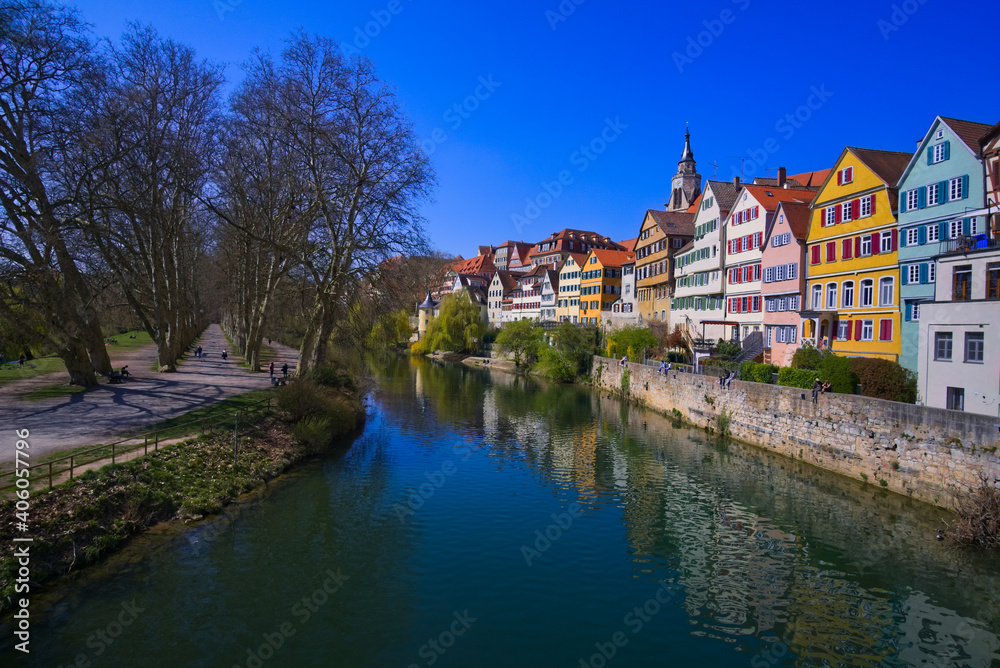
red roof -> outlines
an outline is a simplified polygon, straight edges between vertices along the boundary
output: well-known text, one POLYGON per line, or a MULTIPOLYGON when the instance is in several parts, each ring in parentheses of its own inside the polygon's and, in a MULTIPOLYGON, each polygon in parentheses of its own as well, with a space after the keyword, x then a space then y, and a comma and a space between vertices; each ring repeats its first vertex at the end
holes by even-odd
POLYGON ((800 241, 805 241, 807 236, 810 217, 810 212, 809 203, 805 202, 799 202, 787 201, 780 204, 792 233, 795 238, 800 241))
POLYGON ((626 251, 630 252, 634 252, 638 237, 634 237, 636 238, 628 239, 623 241, 617 242, 618 245, 623 247, 626 251))
POLYGON ((493 274, 496 270, 490 255, 484 255, 456 262, 451 265, 451 269, 459 274, 482 274, 480 273, 493 274))
POLYGON ((594 255, 601 263, 605 267, 619 267, 624 263, 633 259, 634 257, 630 252, 623 251, 600 249, 593 249, 589 252, 594 255))
POLYGON ((758 202, 762 206, 767 210, 773 212, 781 202, 798 201, 808 204, 813 200, 815 193, 813 190, 809 190, 794 188, 779 188, 774 186, 754 185, 748 184, 743 186, 758 202))

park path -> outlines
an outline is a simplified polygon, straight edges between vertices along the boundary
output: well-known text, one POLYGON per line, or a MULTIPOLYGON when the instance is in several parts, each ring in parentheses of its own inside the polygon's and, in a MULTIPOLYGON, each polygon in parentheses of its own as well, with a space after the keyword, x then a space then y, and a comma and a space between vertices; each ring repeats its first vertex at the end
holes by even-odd
MULTIPOLYGON (((5 429, 0 438, 0 463, 14 461, 15 430, 28 429, 32 464, 45 454, 86 445, 98 444, 240 393, 269 386, 269 373, 252 373, 245 367, 238 366, 243 359, 230 351, 225 361, 220 355, 229 346, 217 323, 206 329, 192 347, 203 346, 203 356, 199 358, 189 353, 175 373, 160 373, 149 370, 156 358, 155 346, 151 345, 120 354, 110 352, 115 369, 127 363, 132 377, 123 384, 103 384, 84 392, 40 401, 22 401, 19 397, 41 386, 65 381, 65 373, 49 374, 16 382, 0 387, 0 405, 5 429)), ((287 362, 291 374, 297 361, 297 351, 276 343, 271 345, 276 368, 287 362)))

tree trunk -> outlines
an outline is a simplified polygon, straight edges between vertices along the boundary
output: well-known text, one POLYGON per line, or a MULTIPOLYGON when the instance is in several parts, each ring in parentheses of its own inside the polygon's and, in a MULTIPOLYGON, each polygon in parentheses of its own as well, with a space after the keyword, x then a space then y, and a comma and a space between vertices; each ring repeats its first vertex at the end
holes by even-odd
POLYGON ((325 304, 324 300, 318 299, 310 317, 300 350, 297 368, 297 372, 300 376, 326 362, 330 338, 334 323, 333 309, 325 304))

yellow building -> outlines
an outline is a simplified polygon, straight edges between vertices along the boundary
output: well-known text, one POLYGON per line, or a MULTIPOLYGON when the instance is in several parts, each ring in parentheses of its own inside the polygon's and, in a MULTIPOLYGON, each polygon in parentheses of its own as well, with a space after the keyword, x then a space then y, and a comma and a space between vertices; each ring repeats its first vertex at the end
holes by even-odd
POLYGON ((648 210, 641 226, 635 245, 636 301, 640 324, 667 320, 674 287, 673 256, 694 237, 694 220, 700 200, 696 200, 690 211, 668 211, 648 210))
POLYGON ((878 357, 897 361, 901 350, 897 222, 897 184, 912 155, 906 153, 846 147, 812 203, 806 253, 806 303, 801 313, 804 341, 846 356, 878 357))
POLYGON ((579 323, 594 326, 600 326, 603 319, 610 316, 612 303, 621 297, 622 267, 623 263, 631 260, 633 256, 628 252, 599 249, 592 249, 588 254, 581 268, 579 307, 579 323))
POLYGON ((570 322, 577 325, 579 319, 579 308, 581 265, 586 261, 587 255, 583 254, 570 253, 563 263, 559 270, 558 291, 556 298, 556 321, 561 322, 570 322))

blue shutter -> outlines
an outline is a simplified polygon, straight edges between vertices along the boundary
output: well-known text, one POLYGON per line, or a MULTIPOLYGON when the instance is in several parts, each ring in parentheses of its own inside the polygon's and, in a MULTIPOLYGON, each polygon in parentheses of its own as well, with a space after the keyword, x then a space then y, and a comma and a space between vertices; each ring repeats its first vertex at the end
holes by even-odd
POLYGON ((906 211, 906 191, 899 191, 899 210, 901 213, 906 211))
POLYGON ((946 180, 939 182, 939 202, 944 203, 948 201, 948 183, 946 180))
POLYGON ((901 285, 908 285, 908 266, 903 265, 900 272, 901 278, 901 285))
POLYGON ((947 238, 948 234, 947 222, 941 222, 938 224, 939 228, 938 242, 941 242, 947 238))
POLYGON ((928 268, 926 263, 921 263, 919 269, 919 275, 920 283, 923 284, 927 283, 928 279, 928 268))
POLYGON ((908 322, 911 320, 912 302, 906 301, 903 310, 904 320, 908 322))
POLYGON ((926 204, 926 186, 921 186, 918 191, 918 208, 925 208, 926 204))
POLYGON ((900 246, 905 247, 907 244, 907 230, 899 230, 899 240, 900 246))
POLYGON ((928 145, 927 150, 927 164, 929 165, 933 164, 933 147, 932 145, 928 145))
POLYGON ((962 197, 966 199, 969 195, 968 191, 969 183, 969 175, 962 175, 962 197))
POLYGON ((947 161, 950 157, 950 141, 945 141, 944 144, 944 154, 943 159, 947 161))
POLYGON ((918 240, 919 244, 926 244, 926 227, 922 225, 918 229, 918 240))
POLYGON ((970 218, 963 218, 962 225, 963 235, 968 236, 970 235, 971 231, 970 218))

